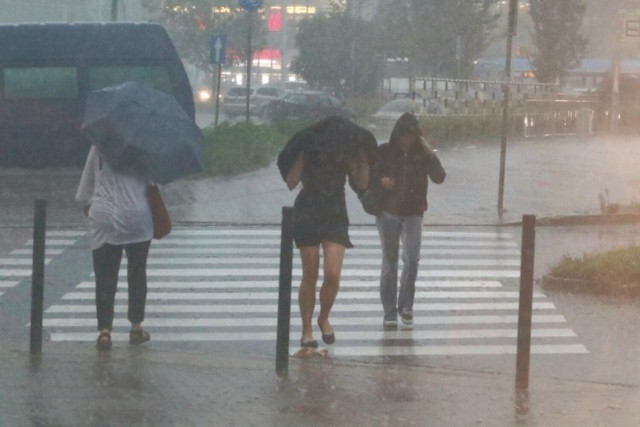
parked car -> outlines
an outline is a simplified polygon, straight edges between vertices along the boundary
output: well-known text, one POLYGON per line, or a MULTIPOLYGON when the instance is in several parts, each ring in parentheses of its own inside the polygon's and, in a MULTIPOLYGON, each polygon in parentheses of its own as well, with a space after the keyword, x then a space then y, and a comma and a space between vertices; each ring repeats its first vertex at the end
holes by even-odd
POLYGON ((309 90, 309 88, 308 84, 304 81, 288 81, 284 83, 284 89, 289 92, 301 91, 305 90, 309 90))
MULTIPOLYGON (((232 118, 239 115, 245 114, 246 110, 247 88, 243 86, 235 86, 230 88, 224 96, 221 103, 222 111, 226 117, 232 118)), ((251 87, 249 95, 253 93, 255 89, 251 87)))
POLYGON ((326 93, 319 91, 304 90, 304 91, 291 92, 286 94, 283 99, 271 102, 265 106, 264 116, 267 120, 274 121, 289 119, 320 119, 328 116, 335 115, 350 118, 356 116, 355 112, 346 106, 342 101, 335 97, 326 93))
POLYGON ((269 102, 276 100, 283 99, 285 95, 285 91, 277 87, 269 86, 260 86, 262 87, 257 87, 251 96, 250 104, 250 108, 252 112, 262 116, 264 115, 266 106, 269 102))
MULTIPOLYGON (((266 104, 275 100, 282 99, 285 94, 284 90, 271 86, 260 86, 250 88, 249 110, 252 115, 263 115, 266 104)), ((247 88, 243 86, 236 86, 229 89, 229 90, 222 100, 222 111, 228 117, 233 117, 246 114, 246 110, 247 88)))
POLYGON ((418 97, 414 99, 408 98, 392 100, 383 105, 377 112, 370 116, 370 127, 375 128, 379 127, 383 128, 392 127, 401 115, 405 113, 410 112, 417 116, 436 115, 446 114, 446 110, 443 106, 432 100, 423 99, 418 97))

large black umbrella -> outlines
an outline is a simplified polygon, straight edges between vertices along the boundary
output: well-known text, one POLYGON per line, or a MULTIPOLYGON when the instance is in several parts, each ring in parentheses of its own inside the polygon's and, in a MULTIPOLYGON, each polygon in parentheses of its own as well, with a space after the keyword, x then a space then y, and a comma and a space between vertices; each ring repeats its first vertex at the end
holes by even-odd
POLYGON ((117 169, 140 168, 154 181, 164 184, 201 170, 201 149, 202 133, 195 123, 182 108, 173 96, 138 83, 126 83, 91 92, 88 96, 81 129, 106 158, 107 162, 117 169))
POLYGON ((377 146, 377 142, 373 134, 366 129, 343 117, 335 116, 330 116, 300 131, 293 136, 278 156, 277 165, 284 180, 287 176, 301 152, 312 150, 331 152, 341 152, 348 156, 354 154, 359 150, 364 152, 369 159, 373 159, 377 146))

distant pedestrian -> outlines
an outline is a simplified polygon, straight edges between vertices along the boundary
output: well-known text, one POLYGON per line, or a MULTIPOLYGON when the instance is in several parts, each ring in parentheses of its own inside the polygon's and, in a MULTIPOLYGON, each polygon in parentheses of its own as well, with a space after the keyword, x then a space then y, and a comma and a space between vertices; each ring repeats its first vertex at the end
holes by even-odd
POLYGON ((410 113, 405 113, 397 121, 392 131, 389 142, 381 145, 378 150, 378 162, 374 178, 387 192, 383 212, 376 217, 376 223, 379 233, 383 253, 380 282, 380 296, 384 311, 383 327, 396 328, 398 313, 404 325, 413 324, 413 307, 422 236, 423 215, 427 208, 427 192, 429 179, 438 184, 444 181, 446 174, 436 154, 422 135, 416 117, 410 113), (404 265, 398 290, 398 278, 399 244, 401 239, 403 250, 402 257, 404 265))
POLYGON ((88 155, 77 192, 76 199, 85 203, 85 213, 88 217, 91 237, 91 245, 96 283, 96 304, 99 335, 97 341, 97 348, 101 350, 111 349, 111 336, 114 314, 114 303, 122 255, 124 250, 128 260, 127 270, 128 288, 128 320, 132 323, 128 341, 132 345, 138 345, 150 340, 150 335, 140 327, 144 319, 147 291, 146 263, 153 232, 152 218, 146 194, 149 180, 145 175, 132 170, 125 172, 112 168, 105 160, 96 147, 92 145, 88 155))
POLYGON ((345 199, 345 186, 347 176, 353 189, 357 191, 367 188, 369 177, 369 162, 366 151, 363 147, 367 146, 372 153, 376 146, 375 139, 369 132, 344 119, 330 118, 316 124, 300 135, 299 144, 292 143, 279 155, 278 164, 289 189, 293 190, 301 181, 302 187, 294 203, 294 241, 300 252, 302 263, 302 275, 298 299, 302 323, 301 348, 317 348, 318 344, 313 335, 312 320, 316 297, 316 288, 320 265, 320 247, 323 252, 323 282, 319 293, 320 311, 317 321, 325 344, 335 343, 335 333, 329 321, 329 315, 338 293, 341 271, 346 248, 353 247, 348 234, 349 223, 345 199))

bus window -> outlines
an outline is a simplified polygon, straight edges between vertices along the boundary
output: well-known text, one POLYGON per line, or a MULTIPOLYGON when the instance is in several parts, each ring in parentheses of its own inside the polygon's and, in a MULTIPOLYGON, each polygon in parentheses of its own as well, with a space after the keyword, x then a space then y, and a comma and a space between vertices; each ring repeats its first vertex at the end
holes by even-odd
POLYGON ((171 82, 167 70, 165 66, 147 66, 128 65, 124 66, 88 66, 89 86, 90 91, 96 90, 130 81, 140 83, 166 93, 173 94, 171 82))
POLYGON ((4 67, 4 92, 3 94, 5 99, 58 99, 62 98, 71 99, 78 97, 77 69, 73 67, 4 67))

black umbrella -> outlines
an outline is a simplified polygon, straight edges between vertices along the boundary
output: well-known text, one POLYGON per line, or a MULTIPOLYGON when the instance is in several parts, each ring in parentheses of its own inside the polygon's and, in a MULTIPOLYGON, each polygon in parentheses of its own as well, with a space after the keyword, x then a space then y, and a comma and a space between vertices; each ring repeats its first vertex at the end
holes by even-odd
POLYGON ((290 139, 279 155, 277 163, 281 174, 284 180, 302 152, 313 150, 336 153, 341 152, 348 156, 360 150, 364 152, 368 158, 372 160, 377 147, 377 142, 373 134, 366 129, 343 117, 333 116, 324 119, 298 132, 290 139))
POLYGON ((91 92, 88 96, 81 129, 106 158, 107 162, 117 169, 140 168, 154 181, 164 184, 201 170, 201 149, 202 133, 195 123, 182 108, 173 96, 138 83, 126 83, 91 92))

